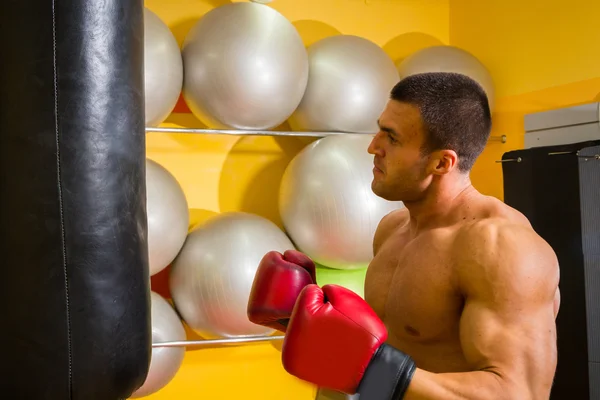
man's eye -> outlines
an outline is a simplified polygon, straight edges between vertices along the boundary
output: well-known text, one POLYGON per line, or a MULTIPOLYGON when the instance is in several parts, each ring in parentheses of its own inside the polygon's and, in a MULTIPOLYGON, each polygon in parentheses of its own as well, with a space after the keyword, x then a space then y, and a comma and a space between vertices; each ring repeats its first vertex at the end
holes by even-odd
POLYGON ((388 134, 388 137, 392 143, 396 143, 398 141, 390 134, 388 134))

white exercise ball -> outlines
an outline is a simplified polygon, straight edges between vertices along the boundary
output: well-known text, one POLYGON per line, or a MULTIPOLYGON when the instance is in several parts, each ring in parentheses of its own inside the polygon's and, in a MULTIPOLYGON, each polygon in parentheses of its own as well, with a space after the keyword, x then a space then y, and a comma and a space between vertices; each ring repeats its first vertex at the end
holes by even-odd
POLYGON ((181 93, 183 81, 183 64, 179 46, 173 34, 167 25, 153 12, 145 7, 144 12, 144 69, 145 91, 145 121, 147 126, 156 126, 163 122, 172 112, 181 93))
POLYGON ((299 34, 293 25, 277 11, 265 5, 252 3, 232 3, 215 8, 203 16, 190 31, 185 40, 182 50, 185 70, 183 94, 187 104, 194 115, 208 127, 256 130, 266 130, 277 126, 286 121, 301 101, 308 79, 308 59, 305 47, 299 34))
POLYGON ((254 214, 239 212, 231 212, 218 215, 197 226, 190 232, 180 253, 173 263, 170 276, 170 291, 180 315, 193 330, 204 338, 216 338, 269 335, 273 330, 250 322, 247 316, 247 305, 253 281, 260 261, 266 253, 273 250, 281 252, 294 248, 292 243, 283 231, 271 221, 254 214))
POLYGON ((479 83, 485 91, 492 111, 494 108, 495 92, 493 80, 489 71, 477 58, 470 53, 462 49, 452 46, 441 45, 430 47, 420 50, 409 56, 398 64, 398 70, 401 78, 420 73, 433 72, 447 72, 460 73, 469 77, 479 83))
POLYGON ((373 162, 373 157, 366 152, 373 136, 360 134, 340 134, 326 137, 314 142, 303 150, 290 162, 283 176, 280 188, 279 208, 286 231, 298 249, 312 258, 317 263, 330 268, 343 269, 366 268, 373 257, 372 245, 375 231, 381 219, 392 210, 403 207, 402 202, 390 202, 375 195, 371 190, 373 162))
POLYGON ((310 73, 307 87, 301 103, 290 118, 289 123, 293 130, 302 131, 330 131, 364 133, 376 133, 378 129, 377 121, 389 98, 391 90, 400 78, 392 59, 376 44, 366 39, 350 35, 337 35, 320 40, 309 47, 308 51, 310 67, 310 73))
POLYGON ((185 242, 189 225, 189 213, 188 204, 183 190, 175 177, 165 168, 154 160, 146 159, 147 218, 148 224, 148 243, 150 275, 154 275, 162 270, 171 263, 185 242))
MULTIPOLYGON (((185 352, 185 347, 153 347, 150 366, 145 382, 130 398, 136 398, 145 397, 157 392, 166 386, 173 379, 183 363, 185 352)), ((186 334, 182 323, 170 303, 158 294, 151 291, 151 314, 152 336, 152 343, 158 343, 176 341, 182 341, 186 339, 186 334)))

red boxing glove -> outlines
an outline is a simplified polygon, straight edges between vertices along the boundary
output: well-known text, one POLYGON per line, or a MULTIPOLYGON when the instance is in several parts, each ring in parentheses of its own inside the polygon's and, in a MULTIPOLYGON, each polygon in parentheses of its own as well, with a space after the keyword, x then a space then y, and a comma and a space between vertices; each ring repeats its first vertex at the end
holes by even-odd
POLYGON ((309 285, 303 290, 298 299, 289 322, 283 346, 282 359, 283 365, 288 373, 318 386, 349 394, 360 393, 361 398, 372 400, 389 400, 402 398, 416 368, 409 356, 385 344, 387 337, 387 331, 383 323, 367 303, 359 296, 346 288, 335 285, 326 285, 320 288, 316 285, 309 285))
POLYGON ((284 254, 274 251, 267 253, 262 259, 256 272, 247 307, 247 314, 250 321, 256 324, 265 326, 285 332, 287 324, 295 303, 300 293, 305 286, 316 283, 316 271, 314 262, 301 252, 294 250, 287 250, 284 254))
POLYGON ((387 331, 383 323, 363 299, 348 289, 335 285, 325 285, 322 289, 315 285, 309 285, 300 295, 290 321, 284 342, 282 358, 284 368, 292 375, 320 386, 348 393, 354 393, 371 359, 376 351, 387 339, 387 331))

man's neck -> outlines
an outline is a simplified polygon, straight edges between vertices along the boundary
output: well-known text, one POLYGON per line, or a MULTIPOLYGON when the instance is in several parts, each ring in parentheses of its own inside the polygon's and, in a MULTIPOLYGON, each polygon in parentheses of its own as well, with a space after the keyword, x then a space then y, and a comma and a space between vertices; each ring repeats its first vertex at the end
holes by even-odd
POLYGON ((424 198, 413 202, 404 202, 404 204, 409 211, 411 220, 411 231, 416 232, 435 227, 449 225, 455 222, 454 220, 461 217, 454 211, 458 208, 461 207, 472 194, 477 193, 476 189, 472 185, 470 179, 466 176, 459 179, 455 179, 451 182, 440 180, 432 183, 424 198))

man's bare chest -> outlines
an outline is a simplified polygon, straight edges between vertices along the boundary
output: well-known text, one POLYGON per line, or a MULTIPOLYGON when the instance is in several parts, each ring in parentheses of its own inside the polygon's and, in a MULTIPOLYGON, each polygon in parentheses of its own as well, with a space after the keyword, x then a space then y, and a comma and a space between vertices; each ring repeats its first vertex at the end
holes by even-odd
POLYGON ((462 299, 458 292, 454 274, 451 244, 451 237, 443 234, 430 234, 411 240, 402 236, 393 237, 384 244, 370 265, 365 285, 365 298, 386 324, 391 335, 402 341, 412 341, 425 343, 449 340, 458 329, 460 314, 462 307, 462 299))

